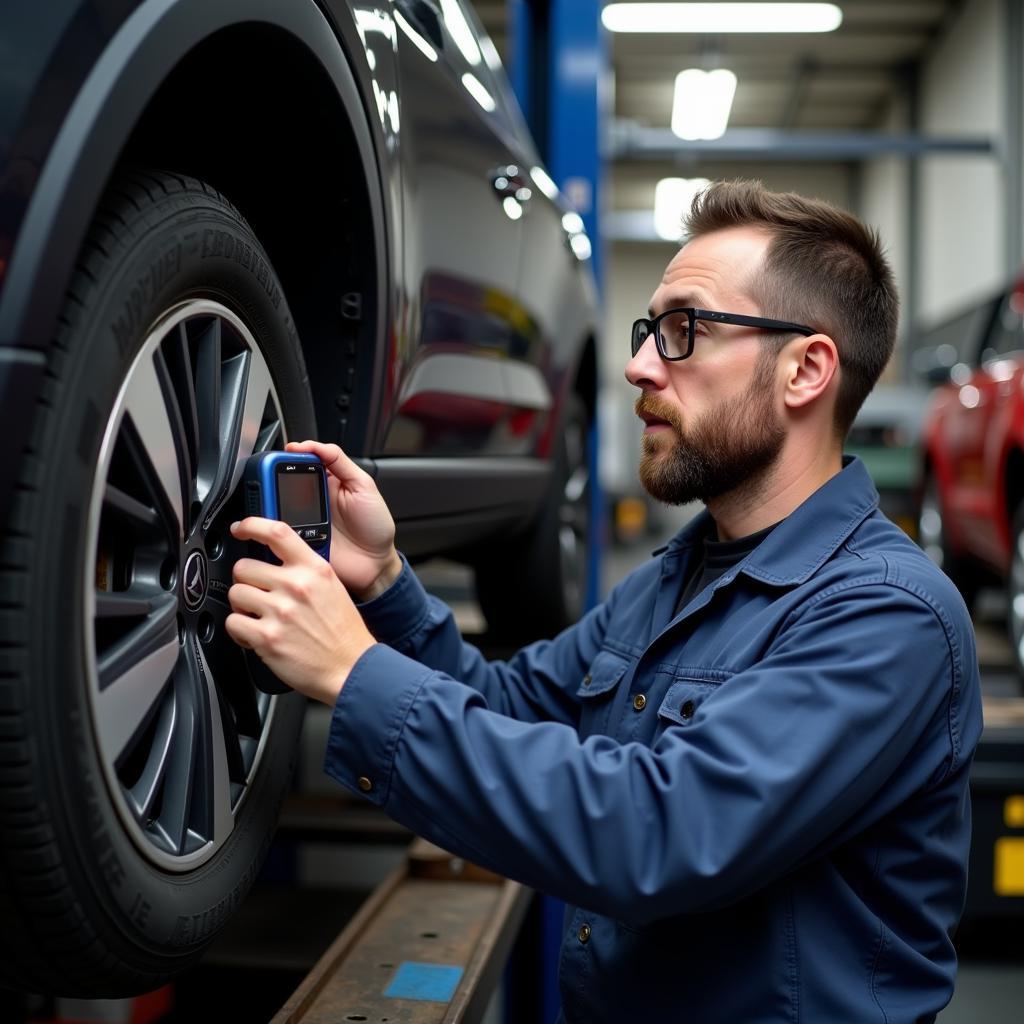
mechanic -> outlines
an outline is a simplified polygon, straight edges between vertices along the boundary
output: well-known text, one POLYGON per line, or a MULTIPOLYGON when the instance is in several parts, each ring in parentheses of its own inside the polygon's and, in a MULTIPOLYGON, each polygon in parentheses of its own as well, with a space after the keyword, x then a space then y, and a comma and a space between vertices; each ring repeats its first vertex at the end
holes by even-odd
POLYGON ((700 498, 707 508, 575 626, 495 663, 461 640, 448 608, 428 594, 394 546, 394 524, 374 483, 335 446, 306 441, 290 449, 318 453, 330 470, 334 528, 330 568, 284 525, 253 517, 233 526, 235 536, 267 543, 284 563, 279 567, 245 559, 236 564, 227 629, 294 689, 333 707, 325 770, 437 845, 568 902, 560 964, 562 1010, 565 1021, 822 1022, 930 1022, 952 995, 956 961, 951 939, 964 902, 970 826, 967 771, 981 728, 979 677, 971 620, 956 590, 922 552, 878 511, 878 496, 862 463, 841 454, 845 433, 893 351, 897 319, 896 287, 876 236, 852 216, 820 201, 768 191, 754 181, 711 185, 691 206, 687 237, 634 329, 626 378, 640 390, 636 409, 643 422, 641 480, 654 497, 674 505, 700 498))

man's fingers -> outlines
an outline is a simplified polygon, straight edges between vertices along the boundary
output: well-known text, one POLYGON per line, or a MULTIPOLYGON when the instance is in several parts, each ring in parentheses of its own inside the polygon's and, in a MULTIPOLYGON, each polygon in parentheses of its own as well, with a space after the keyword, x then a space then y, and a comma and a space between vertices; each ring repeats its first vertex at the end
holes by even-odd
POLYGON ((225 629, 229 636, 239 645, 248 649, 254 649, 258 639, 258 626, 255 620, 250 618, 246 615, 235 612, 228 615, 225 620, 225 629))
POLYGON ((267 546, 285 564, 317 564, 316 560, 320 558, 294 531, 288 524, 278 520, 271 520, 260 517, 251 516, 231 525, 231 533, 235 538, 243 540, 254 540, 267 546))
POLYGON ((270 590, 282 583, 281 567, 253 558, 241 558, 235 562, 232 570, 233 578, 237 583, 242 583, 265 590, 270 590))
POLYGON ((228 590, 228 599, 233 610, 244 614, 261 616, 267 613, 270 607, 270 600, 267 592, 257 587, 245 584, 237 583, 228 590))
POLYGON ((289 451, 308 452, 317 455, 329 473, 345 484, 352 485, 372 482, 372 477, 350 459, 338 445, 322 443, 314 440, 306 440, 301 442, 289 442, 286 447, 289 451))

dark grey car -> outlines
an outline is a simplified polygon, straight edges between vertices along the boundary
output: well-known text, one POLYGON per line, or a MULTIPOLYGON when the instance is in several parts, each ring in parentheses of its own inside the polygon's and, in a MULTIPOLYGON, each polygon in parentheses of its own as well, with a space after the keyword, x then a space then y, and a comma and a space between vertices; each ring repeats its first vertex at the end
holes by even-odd
POLYGON ((286 789, 304 706, 298 696, 271 697, 254 688, 241 653, 222 631, 235 549, 225 527, 239 512, 237 485, 247 455, 308 436, 339 442, 374 473, 399 522, 399 544, 412 557, 445 553, 476 566, 480 598, 493 630, 513 639, 557 630, 580 612, 586 568, 589 430, 594 411, 596 314, 586 235, 541 167, 490 43, 459 0, 289 0, 58 0, 45 4, 13 0, 0 11, 0 412, 6 445, 0 465, 0 884, 3 890, 0 983, 62 994, 119 995, 150 988, 193 963, 246 894, 263 861, 286 789), (184 587, 185 565, 204 569, 205 588, 184 587))

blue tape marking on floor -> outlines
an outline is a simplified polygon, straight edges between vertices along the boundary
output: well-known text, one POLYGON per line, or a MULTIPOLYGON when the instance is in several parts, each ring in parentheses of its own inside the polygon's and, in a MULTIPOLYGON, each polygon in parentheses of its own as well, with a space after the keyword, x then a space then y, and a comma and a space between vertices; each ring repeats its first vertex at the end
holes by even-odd
POLYGON ((416 962, 401 962, 395 975, 383 994, 387 997, 444 1002, 450 1002, 464 971, 463 967, 416 962))

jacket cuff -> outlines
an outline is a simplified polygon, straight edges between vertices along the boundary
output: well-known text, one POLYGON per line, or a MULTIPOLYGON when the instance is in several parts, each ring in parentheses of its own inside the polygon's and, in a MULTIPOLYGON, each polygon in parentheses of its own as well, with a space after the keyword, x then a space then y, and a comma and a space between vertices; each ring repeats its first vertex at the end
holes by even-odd
POLYGON ((332 714, 323 769, 344 787, 381 807, 387 802, 396 747, 410 709, 420 690, 431 673, 430 669, 378 642, 363 654, 352 669, 336 701, 332 714))
POLYGON ((394 646, 420 626, 429 613, 429 599, 427 593, 405 557, 400 554, 403 569, 390 587, 381 594, 366 603, 356 605, 367 627, 377 640, 394 646))

